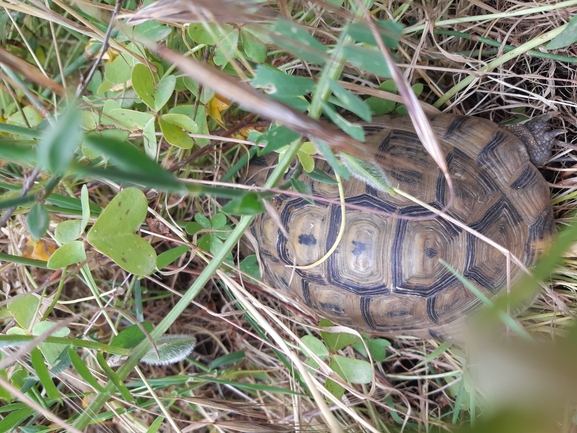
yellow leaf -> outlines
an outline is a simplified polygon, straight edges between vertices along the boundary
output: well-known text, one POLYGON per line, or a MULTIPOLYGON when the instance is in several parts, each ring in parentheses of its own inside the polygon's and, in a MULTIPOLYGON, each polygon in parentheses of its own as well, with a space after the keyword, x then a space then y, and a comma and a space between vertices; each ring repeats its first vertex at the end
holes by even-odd
POLYGON ((57 248, 56 244, 50 241, 43 239, 36 241, 32 239, 28 239, 27 243, 27 247, 24 248, 23 255, 25 257, 34 259, 39 260, 47 261, 57 248))
POLYGON ((216 94, 211 100, 209 104, 209 116, 215 120, 221 127, 225 128, 225 125, 222 119, 221 113, 230 107, 230 102, 225 98, 216 94))
POLYGON ((252 127, 244 127, 239 130, 234 134, 233 133, 233 137, 237 139, 246 140, 251 132, 255 131, 259 132, 256 128, 251 126, 252 127))

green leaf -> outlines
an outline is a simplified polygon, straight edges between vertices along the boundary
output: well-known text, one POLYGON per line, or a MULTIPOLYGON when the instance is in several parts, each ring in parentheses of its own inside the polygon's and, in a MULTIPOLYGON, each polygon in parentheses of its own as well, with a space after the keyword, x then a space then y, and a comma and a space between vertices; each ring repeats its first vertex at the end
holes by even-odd
POLYGON ((312 180, 325 183, 328 184, 336 185, 338 182, 333 178, 326 173, 319 169, 320 168, 315 167, 313 171, 305 173, 312 179, 312 180))
POLYGON ((188 115, 176 113, 171 112, 163 115, 160 118, 167 122, 177 126, 189 132, 194 133, 198 133, 198 126, 194 120, 190 117, 188 115))
MULTIPOLYGON (((20 426, 26 419, 37 413, 34 409, 25 406, 21 408, 15 409, 11 411, 4 416, 0 422, 0 432, 11 432, 17 431, 16 427, 20 426)), ((20 390, 24 393, 26 391, 20 390)))
POLYGON ((207 217, 200 213, 196 213, 194 218, 196 222, 200 224, 204 229, 209 229, 212 227, 211 224, 210 220, 207 217))
POLYGON ((81 232, 85 232, 84 231, 89 221, 91 212, 91 204, 89 200, 88 190, 85 184, 81 188, 81 194, 80 198, 82 209, 81 232))
POLYGON ((161 110, 168 101, 172 95, 174 91, 176 83, 176 77, 173 75, 169 75, 163 77, 159 82, 157 86, 156 90, 154 94, 154 110, 158 112, 161 110))
POLYGON ((248 256, 241 262, 239 266, 241 271, 253 277, 257 280, 261 279, 260 269, 256 255, 253 254, 248 256))
POLYGON ((21 328, 28 331, 32 329, 32 324, 34 323, 40 302, 39 298, 31 294, 27 294, 16 298, 8 303, 7 307, 11 315, 21 328))
POLYGON ((37 147, 37 156, 39 164, 44 168, 53 173, 59 175, 65 173, 69 166, 74 156, 76 149, 80 146, 82 139, 82 131, 80 127, 80 122, 81 116, 79 108, 73 104, 64 111, 53 126, 44 133, 37 147))
POLYGON ((164 417, 160 416, 158 416, 150 425, 146 432, 147 433, 157 433, 162 425, 165 419, 164 417))
POLYGON ((279 34, 272 33, 271 37, 277 46, 290 52, 299 58, 308 62, 323 65, 327 59, 326 50, 324 45, 302 28, 293 22, 282 19, 277 19, 273 31, 279 34))
POLYGON ((340 153, 341 159, 354 176, 370 185, 378 190, 383 191, 389 194, 394 194, 391 185, 383 168, 378 163, 370 161, 366 161, 356 157, 344 153, 340 153))
POLYGON ((134 398, 131 393, 113 369, 108 366, 101 352, 97 352, 97 360, 100 366, 104 372, 107 377, 111 380, 125 400, 131 403, 135 403, 134 398))
POLYGON ((253 87, 265 89, 268 95, 280 98, 288 98, 305 95, 311 92, 315 88, 315 83, 312 79, 297 76, 289 75, 278 70, 270 66, 262 65, 258 65, 256 74, 251 83, 253 87))
POLYGON ((242 361, 246 358, 245 351, 236 351, 219 357, 215 359, 210 363, 208 367, 211 371, 221 367, 228 365, 233 365, 237 364, 242 361))
POLYGON ((101 386, 93 375, 90 370, 82 359, 72 347, 68 347, 68 355, 71 361, 79 375, 96 391, 100 393, 106 392, 102 386, 101 386))
POLYGON ((210 222, 211 226, 213 229, 217 229, 221 228, 225 226, 227 222, 227 217, 225 214, 221 213, 217 213, 211 218, 210 222))
POLYGON ((354 359, 335 354, 331 358, 329 365, 340 376, 348 382, 356 384, 365 384, 370 383, 373 379, 372 369, 370 364, 366 361, 362 360, 354 359))
MULTIPOLYGON (((297 179, 291 178, 290 181, 291 185, 296 192, 307 195, 312 195, 312 190, 311 185, 303 181, 301 181, 297 179)), ((307 198, 304 199, 311 204, 315 204, 314 203, 311 199, 307 198)))
POLYGON ((187 223, 185 227, 185 231, 190 235, 194 235, 198 233, 201 230, 205 229, 202 225, 197 222, 193 221, 194 222, 187 223))
MULTIPOLYGON (((201 105, 199 106, 196 114, 195 121, 198 126, 198 134, 210 135, 210 132, 208 126, 207 120, 206 107, 201 105)), ((206 138, 195 138, 195 142, 200 146, 204 146, 210 143, 210 140, 206 138)), ((204 89, 203 92, 204 95, 204 89)))
POLYGON ((549 50, 561 49, 577 42, 577 15, 574 15, 569 22, 563 31, 547 44, 545 48, 549 50))
MULTIPOLYGON (((122 32, 127 32, 128 38, 125 40, 148 40, 158 42, 167 38, 172 32, 172 28, 152 20, 137 25, 133 27, 133 34, 130 33, 130 27, 125 27, 122 32)), ((125 42, 119 36, 118 42, 125 42)))
MULTIPOLYGON (((374 338, 369 338, 366 342, 372 358, 376 362, 381 362, 386 359, 386 348, 390 347, 391 343, 387 340, 374 338)), ((364 356, 368 357, 365 347, 361 341, 353 345, 355 350, 356 350, 364 356)))
POLYGON ((128 327, 122 330, 118 335, 114 336, 110 343, 113 346, 127 349, 131 349, 135 347, 143 341, 146 337, 145 333, 142 331, 141 327, 145 329, 149 334, 153 329, 153 325, 149 322, 143 322, 139 325, 135 324, 128 327))
POLYGON ((154 117, 151 113, 119 108, 108 111, 110 112, 108 114, 113 118, 109 122, 121 129, 135 132, 143 129, 154 117))
POLYGON ((245 29, 241 28, 240 32, 240 36, 243 47, 243 51, 248 57, 251 60, 258 64, 264 63, 266 59, 267 49, 265 44, 261 40, 245 29))
POLYGON ((49 371, 44 362, 42 354, 38 348, 33 348, 30 353, 32 364, 35 372, 43 386, 46 393, 49 398, 57 400, 60 400, 60 395, 56 387, 53 382, 49 371))
POLYGON ((121 267, 127 271, 136 275, 148 275, 154 272, 156 264, 156 253, 150 244, 134 233, 139 228, 147 213, 147 200, 143 193, 135 188, 126 188, 115 197, 104 210, 87 235, 88 242, 103 254, 110 258, 121 267))
POLYGON ((46 208, 43 204, 39 203, 35 203, 27 214, 26 223, 31 236, 33 239, 38 240, 44 235, 48 227, 50 219, 48 212, 46 208))
POLYGON ((118 84, 127 82, 131 77, 133 68, 137 62, 134 57, 126 53, 122 53, 113 60, 110 64, 106 66, 104 76, 107 81, 113 84, 118 84))
POLYGON ((158 146, 156 137, 155 122, 155 118, 151 117, 149 121, 146 123, 142 129, 143 147, 146 155, 150 158, 154 160, 156 157, 158 146))
MULTIPOLYGON (((66 350, 69 346, 65 344, 61 344, 48 342, 41 342, 38 346, 48 364, 53 367, 60 355, 62 351, 66 350)), ((42 321, 33 326, 32 335, 40 335, 46 331, 50 330, 56 327, 56 323, 48 321, 42 321)), ((70 328, 64 327, 51 332, 51 337, 67 337, 70 333, 70 328)))
POLYGON ((261 151, 260 155, 264 155, 271 152, 278 150, 282 147, 291 143, 299 138, 300 134, 290 129, 283 126, 274 126, 262 134, 258 141, 259 144, 264 142, 268 143, 262 151, 261 151))
POLYGON ((155 94, 155 85, 151 71, 147 66, 141 63, 137 63, 132 70, 132 85, 136 93, 145 104, 150 108, 154 110, 155 104, 154 98, 155 94))
MULTIPOLYGON (((358 336, 348 333, 342 332, 338 332, 334 333, 320 330, 320 332, 323 339, 331 351, 335 352, 345 347, 355 344, 361 340, 358 336)), ((333 326, 331 322, 326 319, 322 319, 319 323, 319 326, 323 327, 328 326, 333 326)))
POLYGON ((191 248, 185 245, 180 245, 180 246, 173 248, 162 253, 158 255, 157 262, 157 268, 162 269, 174 262, 189 251, 191 248))
POLYGON ((391 77, 389 67, 382 55, 378 50, 355 46, 343 46, 343 52, 347 61, 356 66, 366 71, 371 72, 382 77, 391 77))
POLYGON ((259 195, 253 192, 250 192, 240 197, 238 197, 232 200, 224 206, 223 206, 221 210, 223 213, 235 215, 256 215, 264 212, 265 208, 263 204, 259 195))
POLYGON ((365 141, 364 129, 359 125, 352 123, 344 118, 339 114, 336 111, 331 105, 325 102, 322 102, 323 111, 329 116, 331 120, 345 132, 350 136, 361 142, 365 141))
POLYGON ((199 44, 218 45, 223 39, 225 35, 229 33, 234 29, 231 25, 227 24, 199 23, 191 23, 188 28, 188 34, 191 39, 199 44))
POLYGON ((71 242, 77 239, 81 236, 82 232, 82 221, 78 220, 67 220, 59 223, 56 227, 54 233, 55 238, 59 243, 66 244, 71 242))
POLYGON ((86 137, 87 144, 93 149, 106 157, 126 173, 132 173, 146 176, 162 182, 173 188, 180 188, 180 183, 172 173, 164 169, 155 161, 151 159, 132 145, 126 142, 115 141, 91 134, 86 137))
POLYGON ((327 378, 325 382, 325 388, 334 396, 339 400, 343 397, 345 390, 341 385, 336 382, 332 380, 327 378))
POLYGON ((358 96, 343 88, 337 81, 330 79, 329 81, 329 85, 333 93, 337 98, 343 107, 355 114, 367 122, 371 122, 372 117, 370 108, 367 103, 358 96))
POLYGON ((156 343, 156 350, 153 348, 145 355, 141 358, 141 362, 151 365, 167 365, 183 361, 193 350, 197 342, 196 338, 190 335, 162 335, 156 343))
POLYGON ((159 120, 159 124, 163 135, 166 141, 172 145, 184 149, 190 149, 193 147, 194 143, 193 139, 179 126, 174 124, 167 121, 161 117, 159 120))
MULTIPOLYGON (((403 25, 397 22, 380 20, 375 22, 380 35, 386 47, 393 49, 397 49, 399 45, 399 42, 402 36, 403 25)), ((370 28, 364 22, 356 22, 348 25, 345 30, 352 38, 359 42, 374 45, 376 45, 376 41, 370 28)))
POLYGON ((326 160, 334 171, 336 173, 344 179, 348 180, 350 176, 348 169, 339 162, 332 151, 329 145, 324 142, 318 139, 316 143, 318 149, 319 149, 326 160))
POLYGON ((396 106, 396 102, 389 100, 370 96, 365 101, 371 110, 372 114, 377 115, 389 114, 394 110, 396 106))
POLYGON ((328 359, 330 353, 328 349, 324 343, 319 339, 311 335, 306 335, 301 338, 301 341, 318 357, 322 360, 328 359))
POLYGON ((87 259, 84 248, 84 244, 80 241, 72 241, 74 242, 67 243, 56 250, 51 256, 48 261, 47 266, 50 269, 59 269, 74 264, 82 262, 87 259))
POLYGON ((0 159, 9 162, 13 162, 24 163, 30 165, 36 165, 37 161, 37 150, 34 145, 33 141, 28 142, 8 140, 0 136, 0 159))
POLYGON ((229 62, 229 58, 233 58, 237 56, 236 55, 238 45, 239 37, 239 29, 233 27, 230 32, 226 33, 219 42, 213 58, 214 64, 223 67, 229 62))

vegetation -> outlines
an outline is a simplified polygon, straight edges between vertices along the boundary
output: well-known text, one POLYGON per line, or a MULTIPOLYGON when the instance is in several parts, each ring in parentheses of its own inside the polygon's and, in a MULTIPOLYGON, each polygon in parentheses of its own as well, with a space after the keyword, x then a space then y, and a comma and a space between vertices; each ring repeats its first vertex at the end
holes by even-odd
MULTIPOLYGON (((575 270, 574 180, 571 147, 561 148, 543 171, 553 188, 553 202, 560 234, 550 254, 523 284, 536 288, 538 277, 552 284, 510 327, 512 335, 501 338, 492 332, 500 306, 491 309, 466 346, 407 338, 370 337, 320 321, 261 281, 257 261, 237 248, 254 215, 266 210, 266 201, 289 165, 296 161, 310 177, 327 180, 312 164, 322 154, 342 178, 350 175, 334 154, 345 151, 358 172, 379 184, 386 181, 359 157, 363 131, 350 117, 370 121, 373 115, 444 111, 486 117, 500 123, 512 123, 552 111, 567 143, 575 142, 576 75, 577 0, 543 3, 502 1, 313 1, 252 2, 161 0, 145 10, 132 0, 116 4, 81 1, 69 4, 56 0, 45 3, 11 0, 0 13, 0 172, 2 319, 0 374, 0 431, 178 431, 261 432, 280 431, 407 432, 411 431, 526 432, 577 431, 575 354, 577 346, 575 270), (250 190, 237 180, 253 155, 275 151, 283 155, 263 190, 250 190)), ((286 187, 307 195, 306 186, 294 178, 286 187)))

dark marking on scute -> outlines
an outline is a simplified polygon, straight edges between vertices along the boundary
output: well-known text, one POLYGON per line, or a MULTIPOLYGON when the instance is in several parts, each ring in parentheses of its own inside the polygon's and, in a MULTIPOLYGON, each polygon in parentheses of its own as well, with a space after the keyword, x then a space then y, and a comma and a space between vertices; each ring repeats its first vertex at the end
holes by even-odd
POLYGON ((437 256, 438 254, 437 250, 429 247, 430 248, 425 248, 425 254, 428 258, 432 258, 437 256))
POLYGON ((415 185, 419 184, 422 176, 420 172, 413 170, 400 170, 398 171, 391 171, 390 174, 394 179, 401 183, 409 185, 415 185))
POLYGON ((525 189, 535 183, 537 176, 537 171, 532 165, 527 165, 519 177, 514 181, 510 185, 511 188, 517 190, 525 189))
POLYGON ((426 299, 426 308, 427 314, 429 318, 433 323, 437 324, 439 319, 438 315, 436 311, 436 296, 432 296, 426 299))
POLYGON ((299 244, 307 246, 311 246, 316 245, 317 241, 313 234, 301 234, 298 236, 298 240, 299 244))
MULTIPOLYGON (((396 212, 398 208, 394 205, 382 200, 376 196, 376 190, 370 186, 371 190, 375 192, 375 196, 367 194, 364 194, 352 197, 345 200, 347 204, 348 203, 363 207, 376 209, 387 213, 392 214, 396 212)), ((367 192, 369 191, 367 187, 367 192)), ((340 206, 339 211, 340 213, 340 206)))
POLYGON ((314 308, 314 304, 311 299, 310 294, 310 289, 309 284, 306 280, 302 279, 301 285, 303 297, 304 302, 305 301, 306 305, 312 308, 314 308))
POLYGON ((438 332, 431 329, 428 330, 430 337, 438 341, 445 341, 446 339, 444 334, 438 332))
POLYGON ((462 274, 464 278, 474 283, 479 287, 489 290, 491 293, 496 294, 501 288, 501 283, 495 280, 495 278, 489 277, 484 274, 474 265, 476 245, 476 242, 483 242, 471 233, 467 233, 467 238, 466 261, 464 270, 462 274))
POLYGON ((359 256, 365 252, 367 250, 366 245, 365 243, 359 242, 353 240, 352 242, 354 247, 352 253, 355 256, 359 256))
POLYGON ((529 226, 529 232, 527 241, 525 245, 525 265, 530 267, 535 265, 537 261, 535 245, 543 241, 551 236, 554 230, 554 222, 553 215, 550 209, 547 209, 542 212, 534 223, 529 226))
POLYGON ((281 262, 280 261, 277 257, 268 252, 263 249, 262 248, 259 252, 259 253, 263 258, 266 257, 266 259, 276 264, 277 263, 281 262))
POLYGON ((411 316, 411 312, 405 309, 404 310, 394 309, 396 310, 391 310, 386 313, 386 316, 392 319, 395 318, 410 316, 411 316))
MULTIPOLYGON (((457 277, 451 274, 447 271, 438 279, 433 282, 429 285, 411 284, 404 282, 402 283, 405 287, 394 286, 393 292, 399 294, 417 296, 427 298, 436 294, 454 285, 458 281, 457 277)), ((397 281, 399 278, 397 275, 397 281)))
POLYGON ((289 257, 288 252, 287 244, 288 244, 287 240, 282 231, 279 228, 278 233, 277 254, 280 259, 284 263, 288 265, 294 265, 293 260, 289 257))
MULTIPOLYGON (((402 209, 399 213, 402 215, 406 215, 414 217, 421 217, 429 215, 436 216, 432 212, 425 208, 419 205, 414 205, 412 206, 408 206, 402 209)), ((442 225, 451 237, 455 236, 462 232, 462 229, 455 225, 449 222, 444 219, 439 217, 435 221, 442 225)), ((428 203, 428 205, 438 210, 444 209, 442 203, 435 201, 428 203)), ((450 216, 455 217, 453 213, 449 212, 445 212, 450 216)))
POLYGON ((445 134, 444 135, 444 139, 447 140, 456 132, 458 131, 460 132, 469 119, 467 116, 455 116, 455 120, 449 125, 445 134))
POLYGON ((302 198, 297 198, 286 202, 286 204, 280 213, 280 218, 283 225, 286 230, 289 231, 288 222, 294 210, 304 208, 312 205, 308 202, 302 198))
POLYGON ((380 143, 378 149, 381 152, 386 152, 386 151, 390 144, 394 140, 398 140, 398 142, 408 142, 406 143, 415 142, 419 142, 418 135, 413 132, 400 130, 396 130, 392 129, 389 133, 380 143))
POLYGON ((371 329, 376 330, 377 329, 370 311, 370 304, 373 297, 367 296, 360 296, 360 308, 361 314, 365 322, 371 329))
POLYGON ((446 184, 446 180, 444 176, 445 175, 439 175, 437 178, 435 196, 435 200, 440 203, 445 203, 446 184))
POLYGON ((491 155, 506 141, 508 137, 504 132, 500 130, 496 130, 492 138, 483 148, 479 153, 477 157, 477 161, 481 167, 490 163, 491 163, 491 155))
POLYGON ((365 132, 366 135, 369 136, 377 134, 381 132, 381 131, 386 128, 384 126, 374 125, 364 125, 363 128, 365 132))
MULTIPOLYGON (((487 192, 493 192, 500 191, 500 188, 491 175, 486 170, 480 170, 475 173, 477 177, 475 180, 476 186, 481 190, 487 192)), ((459 167, 470 166, 474 166, 475 162, 468 155, 458 148, 453 148, 453 157, 449 165, 448 163, 450 173, 452 174, 459 171, 459 167)), ((464 197, 468 194, 465 194, 466 189, 460 188, 455 188, 455 193, 457 197, 464 197)), ((439 176, 439 181, 443 181, 443 186, 446 186, 444 176, 439 176)), ((439 192, 437 193, 437 200, 444 203, 444 200, 440 200, 439 192)), ((440 187, 437 187, 438 192, 440 187)))
POLYGON ((344 315, 345 311, 345 310, 338 305, 334 304, 326 303, 319 303, 320 307, 333 313, 341 315, 344 315))
POLYGON ((302 279, 306 280, 310 283, 314 283, 318 285, 322 286, 326 285, 326 281, 324 277, 321 275, 316 275, 308 273, 307 274, 307 270, 295 269, 295 273, 299 275, 302 279))
MULTIPOLYGON (((508 214, 512 220, 512 225, 517 225, 523 222, 523 218, 522 217, 510 202, 509 199, 503 196, 495 203, 489 209, 479 220, 469 226, 482 234, 486 233, 487 229, 494 224, 497 217, 504 213, 508 214)), ((503 230, 509 230, 506 226, 503 230)))

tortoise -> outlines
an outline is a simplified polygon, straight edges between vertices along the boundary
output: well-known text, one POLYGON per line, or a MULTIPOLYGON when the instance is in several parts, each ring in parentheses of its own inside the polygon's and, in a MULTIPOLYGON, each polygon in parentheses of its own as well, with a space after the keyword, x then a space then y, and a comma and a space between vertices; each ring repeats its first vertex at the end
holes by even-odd
MULTIPOLYGON (((319 260, 335 243, 341 224, 338 186, 312 180, 303 173, 299 179, 310 184, 314 196, 334 200, 331 204, 320 200, 310 201, 296 195, 280 194, 272 199, 271 204, 279 217, 265 213, 258 216, 250 228, 256 242, 265 280, 335 323, 373 334, 452 340, 462 338, 465 319, 480 307, 481 301, 438 259, 443 259, 491 299, 503 291, 519 278, 525 272, 511 261, 508 275, 508 259, 503 253, 468 231, 399 195, 392 196, 355 177, 343 182, 345 202, 355 207, 346 209, 344 234, 336 249, 325 261, 309 269, 298 269, 319 260), (288 239, 279 227, 279 218, 288 239)), ((542 116, 509 128, 500 126, 487 119, 440 113, 429 118, 434 132, 442 147, 454 185, 454 203, 446 214, 507 249, 528 268, 532 268, 550 243, 554 230, 553 216, 548 185, 536 167, 544 164, 548 159, 558 131, 552 131, 548 125, 551 115, 542 116)), ((392 184, 440 211, 446 206, 450 195, 445 178, 421 144, 408 116, 393 118, 377 118, 365 127, 366 143, 395 164, 384 168, 392 184)), ((263 185, 273 167, 275 156, 253 159, 245 183, 263 185)), ((325 161, 317 161, 315 166, 330 175, 333 171, 325 161)), ((515 314, 528 306, 515 306, 515 314)))

